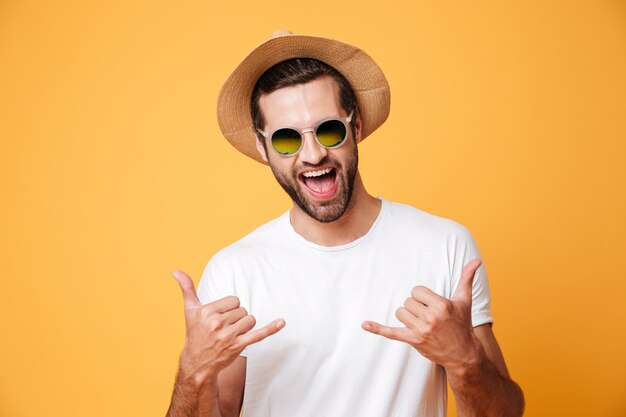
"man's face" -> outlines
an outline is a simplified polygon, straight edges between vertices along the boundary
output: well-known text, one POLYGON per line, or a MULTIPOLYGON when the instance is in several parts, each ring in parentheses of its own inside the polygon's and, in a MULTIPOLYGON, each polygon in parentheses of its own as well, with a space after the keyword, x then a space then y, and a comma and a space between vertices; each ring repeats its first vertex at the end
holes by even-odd
MULTIPOLYGON (((266 139, 267 154, 262 144, 257 142, 257 147, 265 160, 269 163, 275 178, 296 204, 307 214, 318 221, 326 223, 335 221, 341 217, 347 208, 351 198, 358 165, 358 153, 355 139, 352 134, 352 129, 348 128, 348 137, 341 147, 334 149, 326 149, 317 142, 312 132, 305 132, 302 148, 295 156, 285 157, 277 154, 271 147, 271 143, 266 139)), ((259 105, 266 122, 264 130, 269 132, 281 127, 292 127, 300 129, 314 127, 320 120, 335 117, 346 118, 347 114, 341 107, 336 83, 331 77, 323 77, 310 82, 280 89, 259 99, 259 105)), ((360 121, 354 118, 356 136, 360 135, 360 121)))

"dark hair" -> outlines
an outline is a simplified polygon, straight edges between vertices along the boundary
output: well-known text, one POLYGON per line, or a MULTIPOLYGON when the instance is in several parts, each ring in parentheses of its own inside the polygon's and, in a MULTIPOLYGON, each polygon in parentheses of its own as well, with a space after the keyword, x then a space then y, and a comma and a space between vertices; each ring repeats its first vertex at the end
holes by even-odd
MULTIPOLYGON (((264 117, 260 109, 259 100, 262 95, 269 94, 281 88, 309 82, 324 76, 328 76, 334 79, 337 84, 339 91, 340 103, 346 114, 355 109, 354 120, 358 112, 356 96, 353 89, 347 79, 335 69, 329 65, 316 59, 310 58, 294 58, 276 64, 263 73, 257 82, 253 90, 251 98, 251 114, 254 126, 253 127, 257 136, 265 144, 263 138, 256 130, 257 128, 263 130, 265 123, 264 117)), ((351 127, 354 135, 354 124, 350 123, 351 127)))

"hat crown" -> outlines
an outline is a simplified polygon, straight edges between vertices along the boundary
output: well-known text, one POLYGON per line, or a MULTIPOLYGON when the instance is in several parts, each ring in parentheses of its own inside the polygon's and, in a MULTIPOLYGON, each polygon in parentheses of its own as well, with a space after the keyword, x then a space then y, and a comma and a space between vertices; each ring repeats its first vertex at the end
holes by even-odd
POLYGON ((278 29, 272 33, 271 38, 275 38, 288 35, 293 35, 293 33, 291 31, 283 29, 278 29))

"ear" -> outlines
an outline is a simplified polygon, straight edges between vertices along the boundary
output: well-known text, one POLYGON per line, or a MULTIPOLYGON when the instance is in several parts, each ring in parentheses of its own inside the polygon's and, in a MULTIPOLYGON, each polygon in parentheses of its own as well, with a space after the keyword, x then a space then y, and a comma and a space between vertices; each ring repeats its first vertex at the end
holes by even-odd
POLYGON ((355 143, 359 143, 361 140, 362 126, 362 122, 360 114, 360 112, 356 112, 352 122, 354 126, 355 138, 355 143))
POLYGON ((257 150, 259 153, 262 159, 266 162, 268 162, 267 154, 264 146, 259 137, 255 134, 254 133, 254 138, 257 150))

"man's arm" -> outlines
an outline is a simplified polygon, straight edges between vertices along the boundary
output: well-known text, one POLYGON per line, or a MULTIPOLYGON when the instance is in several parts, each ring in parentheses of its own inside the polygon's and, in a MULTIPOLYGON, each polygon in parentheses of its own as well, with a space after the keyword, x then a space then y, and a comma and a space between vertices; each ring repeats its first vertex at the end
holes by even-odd
POLYGON ((238 417, 241 411, 243 400, 247 361, 246 357, 239 356, 234 363, 221 372, 218 378, 218 384, 220 411, 223 417, 238 417))
POLYGON ((282 320, 277 320, 258 330, 251 331, 257 322, 244 308, 240 307, 238 298, 231 295, 203 306, 197 297, 192 279, 180 271, 175 271, 173 275, 180 285, 183 295, 185 311, 186 333, 186 343, 181 355, 179 369, 167 417, 237 417, 241 408, 245 378, 246 359, 239 354, 249 345, 258 342, 279 331, 286 323, 282 320))
POLYGON ((396 310, 396 317, 407 327, 388 327, 368 320, 361 325, 367 331, 410 344, 422 355, 445 368, 458 405, 459 415, 465 417, 479 416, 516 417, 523 415, 524 407, 524 400, 522 392, 516 384, 509 379, 503 358, 490 326, 480 326, 474 329, 471 321, 472 287, 475 271, 481 264, 480 260, 476 259, 464 266, 457 289, 449 300, 422 286, 415 287, 403 306, 396 310))
POLYGON ((244 390, 246 366, 247 359, 240 355, 236 360, 218 375, 217 381, 208 381, 198 384, 195 380, 184 373, 182 364, 178 372, 170 406, 167 417, 200 416, 239 417, 241 409, 244 390))
POLYGON ((474 332, 484 351, 484 355, 479 363, 467 368, 457 375, 447 371, 448 379, 455 397, 459 417, 488 416, 522 416, 524 411, 525 403, 523 392, 517 384, 511 380, 501 351, 490 324, 486 324, 474 328, 474 332))
POLYGON ((197 417, 201 416, 214 417, 227 417, 220 412, 217 382, 208 381, 205 383, 198 383, 189 375, 184 372, 179 368, 169 408, 166 415, 168 417, 197 417))

